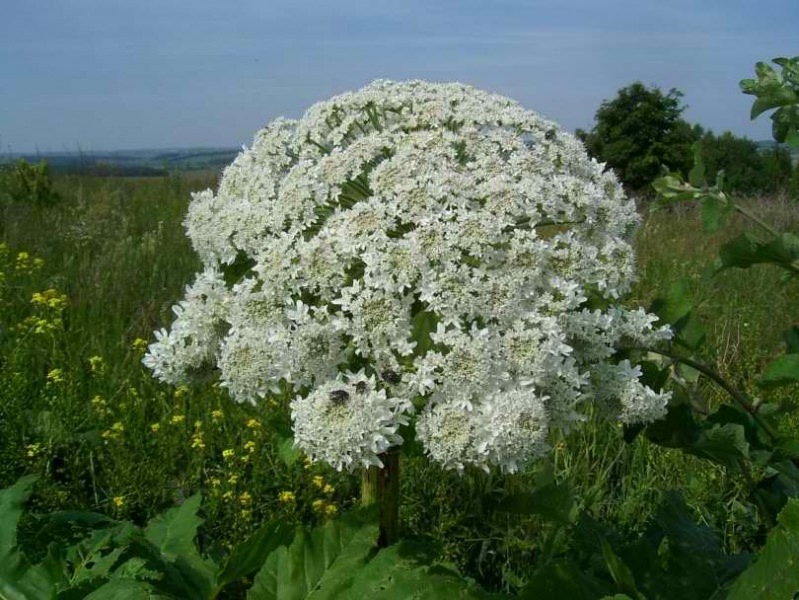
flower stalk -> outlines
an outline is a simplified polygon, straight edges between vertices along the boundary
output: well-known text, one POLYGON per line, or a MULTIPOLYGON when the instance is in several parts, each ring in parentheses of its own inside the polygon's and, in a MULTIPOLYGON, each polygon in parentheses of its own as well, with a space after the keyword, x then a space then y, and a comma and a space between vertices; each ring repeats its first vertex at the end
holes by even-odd
POLYGON ((383 468, 372 466, 364 469, 362 473, 362 506, 368 506, 377 504, 379 513, 379 529, 378 546, 382 548, 392 545, 398 540, 399 520, 399 481, 400 473, 399 452, 396 448, 378 456, 384 464, 383 468))

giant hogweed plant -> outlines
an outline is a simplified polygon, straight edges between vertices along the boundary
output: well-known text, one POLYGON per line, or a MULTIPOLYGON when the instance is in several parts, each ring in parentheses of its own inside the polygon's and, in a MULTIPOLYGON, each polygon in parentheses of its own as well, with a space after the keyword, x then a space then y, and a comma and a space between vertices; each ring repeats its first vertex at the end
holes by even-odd
POLYGON ((634 281, 634 257, 630 239, 640 219, 613 174, 588 157, 580 142, 557 126, 508 99, 458 84, 380 81, 315 105, 298 121, 280 119, 267 126, 225 171, 217 191, 195 193, 184 225, 204 267, 177 306, 171 329, 158 331, 144 362, 161 381, 177 384, 215 369, 234 401, 254 403, 273 394, 289 395, 294 442, 313 461, 323 461, 340 470, 366 468, 365 499, 396 490, 397 451, 411 435, 431 460, 450 470, 495 468, 512 473, 547 453, 551 431, 566 430, 585 420, 588 411, 631 425, 650 422, 665 414, 669 392, 656 392, 641 381, 642 371, 629 356, 620 360, 615 351, 620 344, 647 346, 669 338, 669 328, 654 326, 657 316, 618 303, 634 281))

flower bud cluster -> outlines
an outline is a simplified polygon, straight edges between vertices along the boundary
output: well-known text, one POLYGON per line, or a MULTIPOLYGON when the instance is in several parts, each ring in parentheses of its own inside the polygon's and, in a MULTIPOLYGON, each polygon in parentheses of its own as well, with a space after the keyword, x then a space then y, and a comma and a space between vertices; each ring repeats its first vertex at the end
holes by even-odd
POLYGON ((217 366, 222 383, 237 401, 253 402, 277 390, 293 389, 292 414, 296 443, 314 459, 327 461, 338 469, 380 464, 379 454, 403 442, 401 427, 411 425, 430 458, 451 469, 498 467, 511 473, 547 451, 548 434, 582 420, 591 404, 598 404, 604 416, 627 423, 649 422, 663 415, 668 397, 641 384, 641 369, 616 357, 618 346, 650 344, 669 337, 669 329, 655 327, 655 316, 617 305, 634 280, 634 256, 630 241, 639 219, 613 174, 588 157, 580 142, 553 123, 503 97, 458 84, 377 81, 363 89, 315 105, 298 121, 280 119, 267 126, 225 171, 218 190, 195 193, 184 225, 205 268, 177 308, 171 331, 159 331, 144 361, 160 379, 175 384, 207 366, 217 366))

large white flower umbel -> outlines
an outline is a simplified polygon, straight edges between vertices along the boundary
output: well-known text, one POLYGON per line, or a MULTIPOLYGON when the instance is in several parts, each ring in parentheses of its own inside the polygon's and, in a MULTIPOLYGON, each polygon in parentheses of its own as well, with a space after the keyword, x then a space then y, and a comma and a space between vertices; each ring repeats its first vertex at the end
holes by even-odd
POLYGON ((357 92, 344 94, 313 106, 300 121, 275 120, 227 167, 216 194, 209 190, 195 194, 184 224, 205 268, 177 306, 171 331, 159 331, 144 361, 160 379, 175 384, 215 364, 234 400, 253 402, 287 385, 296 391, 291 407, 297 444, 314 459, 327 461, 337 469, 381 465, 381 454, 402 443, 401 426, 412 425, 431 459, 450 469, 497 466, 510 473, 546 451, 549 431, 579 422, 590 404, 599 405, 601 414, 625 423, 647 422, 664 415, 667 398, 639 382, 640 368, 614 357, 619 344, 647 345, 670 336, 667 328, 654 328, 655 316, 613 305, 633 282, 634 258, 630 240, 639 218, 611 172, 587 156, 579 140, 509 99, 457 84, 378 81, 357 92))

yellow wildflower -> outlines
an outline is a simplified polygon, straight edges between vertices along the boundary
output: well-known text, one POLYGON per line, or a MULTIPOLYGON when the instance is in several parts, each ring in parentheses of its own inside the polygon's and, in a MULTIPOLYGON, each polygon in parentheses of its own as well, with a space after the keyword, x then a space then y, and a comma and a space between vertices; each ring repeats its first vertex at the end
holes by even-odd
POLYGON ((112 500, 115 507, 116 508, 118 509, 123 507, 125 503, 124 498, 123 496, 114 496, 112 500))
POLYGON ((136 338, 132 343, 132 349, 137 352, 144 353, 147 349, 148 345, 147 341, 141 338, 136 338))
POLYGON ((27 455, 28 457, 33 458, 39 454, 42 446, 38 443, 34 443, 26 445, 27 455))
POLYGON ((217 409, 211 412, 211 416, 214 421, 218 421, 218 420, 222 419, 223 415, 222 411, 217 409))
POLYGON ((327 502, 323 499, 317 499, 312 502, 312 508, 316 511, 320 512, 324 511, 325 507, 327 506, 327 502))
POLYGON ((68 297, 65 295, 52 288, 50 288, 42 292, 36 292, 32 294, 31 303, 38 308, 49 309, 59 311, 65 308, 68 304, 68 297))
POLYGON ((93 374, 102 374, 104 370, 104 362, 102 357, 95 355, 88 359, 90 370, 93 374))
POLYGON ((335 492, 335 488, 331 485, 329 484, 325 484, 324 488, 322 490, 324 494, 330 495, 334 493, 335 492))
POLYGON ((195 449, 204 449, 205 445, 201 431, 196 431, 192 436, 191 447, 195 449))
POLYGON ((111 427, 111 428, 101 433, 101 437, 107 440, 118 439, 125 429, 124 424, 120 422, 115 422, 111 427))
POLYGON ((229 460, 235 457, 235 450, 231 448, 227 448, 229 449, 223 449, 222 454, 223 458, 227 460, 229 460))
POLYGON ((218 478, 214 477, 215 478, 210 478, 209 481, 210 485, 215 488, 220 486, 222 481, 218 478))
POLYGON ((227 491, 222 494, 222 498, 225 500, 232 500, 234 497, 234 493, 231 491, 227 491))
POLYGON ((278 497, 279 501, 286 504, 295 502, 296 498, 294 492, 287 490, 280 492, 278 497))
POLYGON ((240 494, 239 495, 239 501, 242 505, 246 506, 250 505, 252 501, 252 497, 250 493, 246 491, 245 491, 240 494))
POLYGON ((234 474, 233 474, 229 476, 227 480, 228 484, 233 485, 235 485, 238 481, 238 475, 234 474))
POLYGON ((91 404, 94 409, 98 412, 105 412, 106 406, 107 403, 103 397, 99 395, 95 395, 91 400, 91 404))
POLYGON ((178 414, 171 416, 170 423, 174 425, 179 424, 185 421, 185 415, 179 414, 178 414))
POLYGON ((253 441, 246 441, 244 445, 244 449, 249 453, 251 454, 255 452, 256 448, 256 443, 253 441))
POLYGON ((191 391, 186 385, 181 385, 176 388, 174 394, 174 400, 180 400, 186 396, 191 391))
POLYGON ((153 423, 151 424, 150 425, 150 429, 152 433, 158 433, 158 430, 159 432, 161 426, 160 423, 153 423))
POLYGON ((247 421, 246 426, 247 428, 254 429, 259 429, 261 426, 261 422, 256 419, 252 418, 247 421))
POLYGON ((246 520, 250 520, 252 517, 252 511, 248 509, 244 509, 240 511, 240 512, 242 519, 246 520))
POLYGON ((47 375, 47 379, 49 383, 62 383, 64 380, 63 374, 63 370, 58 368, 50 370, 47 375))
POLYGON ((329 504, 324 508, 324 512, 327 517, 333 517, 338 513, 338 509, 335 505, 331 504, 329 504))
POLYGON ((31 262, 29 252, 19 252, 16 258, 16 263, 15 267, 18 272, 31 272, 33 268, 31 262))
POLYGON ((326 484, 322 476, 320 475, 315 475, 312 480, 314 485, 319 488, 324 488, 322 487, 326 484))

